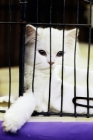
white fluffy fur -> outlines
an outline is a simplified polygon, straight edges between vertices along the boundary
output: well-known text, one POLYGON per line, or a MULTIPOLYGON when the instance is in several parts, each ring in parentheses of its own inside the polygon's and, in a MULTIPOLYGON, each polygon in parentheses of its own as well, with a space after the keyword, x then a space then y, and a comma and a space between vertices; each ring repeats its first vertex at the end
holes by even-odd
MULTIPOLYGON (((63 86, 63 108, 62 106, 63 112, 68 113, 73 113, 74 111, 74 106, 72 100, 74 96, 74 71, 73 67, 65 66, 64 65, 63 86)), ((55 112, 60 112, 61 104, 61 86, 62 82, 61 77, 62 66, 61 65, 57 65, 54 69, 52 74, 51 91, 51 99, 50 106, 53 108, 51 109, 57 111, 55 112)), ((79 97, 87 97, 87 92, 86 79, 86 75, 87 71, 83 69, 77 68, 76 83, 76 96, 79 97)), ((89 75, 89 97, 92 98, 93 96, 93 71, 90 70, 89 75)), ((44 101, 47 105, 48 102, 48 99, 49 85, 48 83, 44 93, 44 101)), ((78 106, 76 108, 77 113, 87 113, 87 108, 82 107, 78 106)), ((87 105, 87 100, 84 100, 78 99, 76 102, 83 105, 87 105)), ((89 105, 93 106, 93 102, 91 99, 89 102, 89 105)), ((89 110, 90 114, 93 114, 93 110, 91 107, 89 110)))
MULTIPOLYGON (((4 119, 3 127, 5 131, 8 131, 15 132, 22 127, 23 124, 28 120, 30 116, 33 112, 35 110, 40 112, 41 111, 47 111, 47 105, 44 101, 44 94, 46 87, 47 84, 49 80, 49 68, 50 66, 48 62, 50 62, 50 30, 49 28, 41 29, 43 28, 38 28, 37 33, 38 34, 37 39, 36 58, 35 68, 36 68, 35 72, 34 91, 34 95, 32 92, 32 83, 33 63, 34 58, 35 40, 35 36, 36 32, 35 27, 31 26, 32 25, 27 25, 26 28, 25 43, 26 43, 25 62, 25 73, 24 80, 25 78, 25 83, 24 88, 25 86, 25 92, 23 96, 24 97, 19 97, 15 103, 6 111, 4 119), (40 54, 39 54, 38 50, 45 50, 47 55, 48 56, 43 56, 40 54)), ((56 29, 51 28, 51 45, 52 49, 51 54, 51 59, 54 63, 52 66, 52 71, 57 65, 61 65, 62 63, 62 57, 57 57, 56 54, 60 51, 62 50, 62 39, 63 33, 61 29, 60 31, 56 29)), ((74 55, 75 37, 76 33, 76 29, 72 29, 74 30, 66 31, 65 30, 64 43, 64 65, 68 65, 73 66, 74 55)), ((77 53, 78 51, 78 44, 77 46, 77 53)))

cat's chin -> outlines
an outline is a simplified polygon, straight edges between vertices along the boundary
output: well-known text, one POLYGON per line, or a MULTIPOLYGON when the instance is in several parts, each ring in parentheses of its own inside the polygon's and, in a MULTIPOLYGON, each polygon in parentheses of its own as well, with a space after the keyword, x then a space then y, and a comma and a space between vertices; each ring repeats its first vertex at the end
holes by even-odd
MULTIPOLYGON (((50 66, 45 66, 47 67, 36 67, 37 69, 42 70, 49 70, 50 68, 50 66)), ((56 65, 55 64, 51 66, 51 69, 54 69, 56 65)))
MULTIPOLYGON (((53 69, 58 65, 54 64, 52 66, 51 64, 51 69, 53 69)), ((43 69, 50 69, 50 65, 47 67, 43 69)))

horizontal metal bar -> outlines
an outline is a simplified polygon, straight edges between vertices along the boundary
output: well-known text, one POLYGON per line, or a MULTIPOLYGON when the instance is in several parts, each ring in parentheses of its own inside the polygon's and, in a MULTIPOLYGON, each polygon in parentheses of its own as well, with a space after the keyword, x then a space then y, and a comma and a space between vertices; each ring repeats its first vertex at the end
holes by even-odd
POLYGON ((31 24, 36 26, 37 24, 39 26, 40 25, 53 26, 78 26, 76 27, 81 26, 86 26, 90 27, 92 25, 90 24, 69 24, 55 23, 38 23, 24 22, 0 22, 0 24, 31 24))
MULTIPOLYGON (((62 113, 62 116, 60 116, 60 112, 56 113, 57 112, 49 112, 51 113, 45 112, 39 112, 41 113, 37 112, 34 112, 33 115, 34 116, 42 115, 47 116, 58 115, 56 116, 63 117, 70 117, 68 116, 73 117, 75 117, 75 114, 73 113, 62 113)), ((78 114, 77 112, 77 117, 87 117, 87 114, 78 114)), ((1 113, 5 113, 7 111, 4 110, 0 110, 1 113)), ((90 114, 89 117, 93 117, 93 114, 90 114)))
MULTIPOLYGON (((69 117, 67 116, 74 117, 87 117, 87 114, 78 114, 78 112, 76 116, 73 111, 73 113, 62 113, 62 114, 61 116, 60 112, 34 112, 33 115, 34 116, 42 115, 47 116, 58 115, 56 116, 64 117, 62 116, 69 117)), ((90 114, 89 117, 93 117, 93 114, 90 114)))
POLYGON ((0 110, 0 113, 5 113, 7 111, 3 110, 0 110))
POLYGON ((78 103, 77 104, 76 100, 87 100, 88 101, 93 100, 93 98, 83 97, 74 97, 73 100, 72 100, 75 105, 88 108, 93 108, 93 106, 89 105, 85 104, 87 105, 78 103))

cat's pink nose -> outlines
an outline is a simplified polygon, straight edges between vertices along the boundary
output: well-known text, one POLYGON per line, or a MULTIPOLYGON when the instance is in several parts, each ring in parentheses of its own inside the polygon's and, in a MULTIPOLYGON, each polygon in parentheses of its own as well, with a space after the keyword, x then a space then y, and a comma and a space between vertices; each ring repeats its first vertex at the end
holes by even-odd
POLYGON ((53 62, 47 62, 51 65, 53 65, 55 63, 53 62))

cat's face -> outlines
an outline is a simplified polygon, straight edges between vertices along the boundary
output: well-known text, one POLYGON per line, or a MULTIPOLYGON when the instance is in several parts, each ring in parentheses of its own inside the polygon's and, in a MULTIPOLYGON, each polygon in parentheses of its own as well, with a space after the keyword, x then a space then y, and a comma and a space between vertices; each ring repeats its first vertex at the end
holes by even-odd
MULTIPOLYGON (((63 49, 63 32, 62 30, 58 30, 53 28, 51 28, 51 63, 50 60, 50 28, 44 28, 46 29, 40 28, 37 29, 37 34, 36 51, 36 68, 39 69, 48 69, 50 66, 51 65, 53 69, 56 65, 61 64, 62 64, 63 55, 64 57, 64 63, 68 65, 68 63, 72 63, 71 60, 72 55, 74 56, 75 37, 76 33, 76 29, 71 30, 67 31, 65 31, 64 40, 64 52, 63 49)), ((27 25, 26 28, 25 42, 26 44, 25 61, 27 63, 30 65, 33 65, 34 59, 35 40, 36 31, 35 27, 31 26, 32 25, 27 25)))

